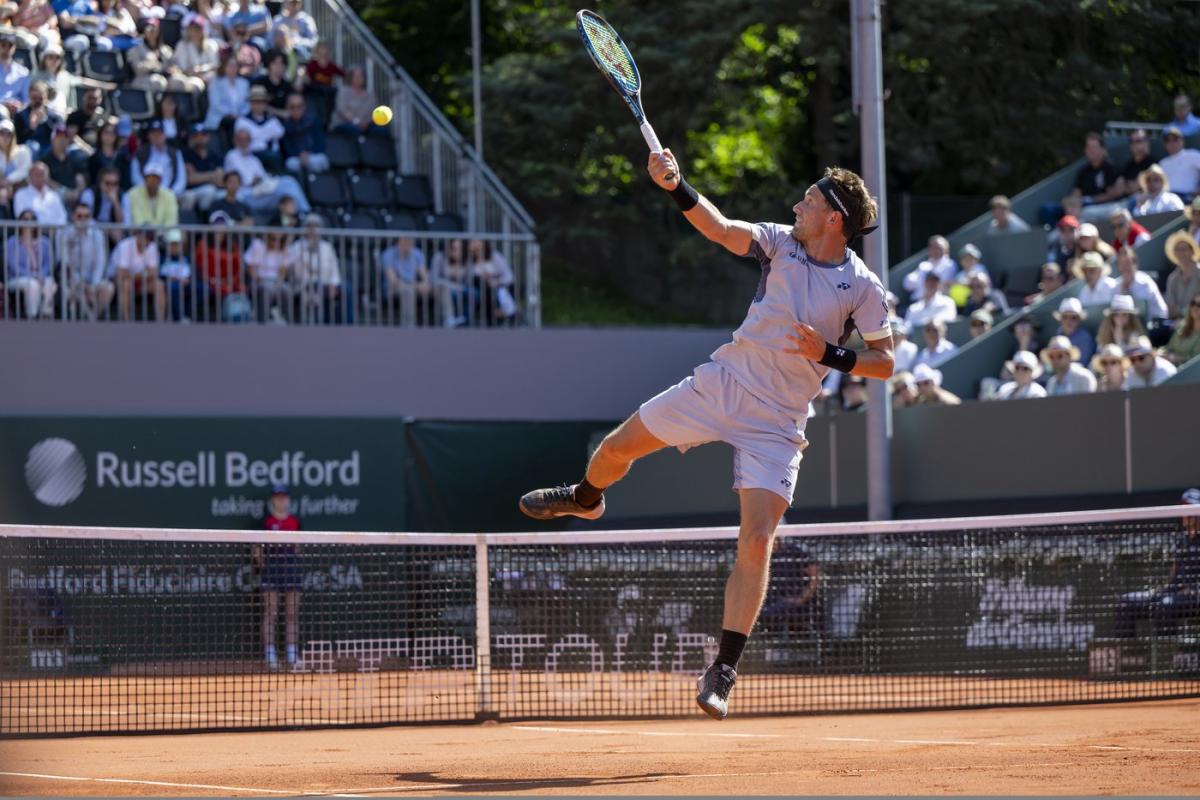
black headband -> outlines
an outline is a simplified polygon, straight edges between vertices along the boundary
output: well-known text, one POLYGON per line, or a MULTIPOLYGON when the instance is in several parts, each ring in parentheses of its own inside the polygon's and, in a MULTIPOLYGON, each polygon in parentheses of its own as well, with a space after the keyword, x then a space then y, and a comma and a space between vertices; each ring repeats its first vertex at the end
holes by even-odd
POLYGON ((849 210, 849 203, 841 197, 838 185, 827 176, 821 178, 815 185, 821 192, 830 206, 842 216, 848 243, 857 238, 871 233, 878 229, 879 225, 867 226, 861 229, 855 228, 856 223, 851 217, 849 210))

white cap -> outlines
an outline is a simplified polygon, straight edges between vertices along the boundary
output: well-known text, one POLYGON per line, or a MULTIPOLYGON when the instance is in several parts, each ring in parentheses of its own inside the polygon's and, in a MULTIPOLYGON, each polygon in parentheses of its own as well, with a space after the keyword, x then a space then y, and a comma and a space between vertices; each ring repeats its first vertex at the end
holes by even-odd
POLYGON ((922 363, 917 365, 912 371, 914 382, 919 383, 926 381, 932 381, 936 387, 940 387, 942 382, 942 375, 941 371, 933 368, 926 364, 922 363))
POLYGON ((1092 223, 1082 223, 1077 230, 1077 237, 1099 237, 1099 232, 1097 226, 1092 223))

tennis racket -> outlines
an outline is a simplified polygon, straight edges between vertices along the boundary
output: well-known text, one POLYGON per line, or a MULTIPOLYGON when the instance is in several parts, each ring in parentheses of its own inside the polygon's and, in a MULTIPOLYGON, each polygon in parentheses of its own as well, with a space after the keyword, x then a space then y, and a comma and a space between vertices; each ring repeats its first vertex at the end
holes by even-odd
MULTIPOLYGON (((627 104, 638 123, 642 134, 651 152, 660 154, 663 149, 651 124, 647 121, 641 101, 641 83, 640 74, 629 50, 619 35, 605 19, 594 12, 584 9, 576 13, 577 28, 586 50, 597 68, 627 104)), ((666 179, 674 178, 673 174, 667 174, 666 179)))

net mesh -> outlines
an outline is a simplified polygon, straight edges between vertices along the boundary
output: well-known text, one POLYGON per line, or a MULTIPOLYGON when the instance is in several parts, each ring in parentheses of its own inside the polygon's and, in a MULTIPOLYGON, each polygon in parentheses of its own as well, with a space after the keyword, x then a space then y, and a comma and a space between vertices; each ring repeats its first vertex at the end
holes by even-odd
MULTIPOLYGON (((259 533, 21 529, 0 527, 0 735, 224 729, 498 719, 561 719, 694 715, 695 677, 715 655, 725 581, 736 553, 736 530, 470 536, 299 534, 258 547, 259 533)), ((923 530, 910 523, 858 533, 791 527, 780 532, 765 607, 741 663, 731 707, 735 714, 915 709, 1180 697, 1200 694, 1200 537, 1188 538, 1180 517, 1158 515, 1095 520, 923 530)))
POLYGON ((605 21, 587 13, 582 13, 579 18, 581 32, 589 43, 598 67, 607 72, 629 92, 637 92, 640 84, 638 72, 627 49, 613 28, 605 21))

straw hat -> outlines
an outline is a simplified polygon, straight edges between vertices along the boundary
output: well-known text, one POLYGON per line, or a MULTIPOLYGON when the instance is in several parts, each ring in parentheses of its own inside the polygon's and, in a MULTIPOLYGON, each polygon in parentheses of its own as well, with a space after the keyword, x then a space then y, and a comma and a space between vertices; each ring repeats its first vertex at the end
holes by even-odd
POLYGON ((922 363, 915 366, 912 372, 913 381, 918 384, 927 381, 932 381, 935 387, 940 387, 942 383, 942 372, 929 366, 930 365, 922 363))
POLYGON ((1093 251, 1089 251, 1084 253, 1081 257, 1074 260, 1071 265, 1072 276, 1079 279, 1084 279, 1084 270, 1091 268, 1100 269, 1105 277, 1111 273, 1111 268, 1100 253, 1093 251))
POLYGON ((1200 246, 1187 231, 1182 230, 1174 232, 1166 241, 1165 246, 1165 254, 1170 261, 1178 267, 1179 262, 1174 253, 1175 247, 1181 242, 1186 242, 1192 250, 1194 261, 1200 261, 1200 246))
POLYGON ((1125 313, 1137 315, 1137 309, 1134 300, 1130 295, 1119 294, 1114 296, 1110 303, 1110 306, 1104 310, 1104 316, 1110 316, 1116 313, 1125 313))
POLYGON ((1166 192, 1170 190, 1170 184, 1165 172, 1158 164, 1153 164, 1145 170, 1141 171, 1137 177, 1138 184, 1142 191, 1147 194, 1151 193, 1148 187, 1147 179, 1151 173, 1162 179, 1162 192, 1166 192))
POLYGON ((1042 368, 1036 356, 1031 352, 1023 350, 1017 352, 1010 361, 1006 362, 1005 367, 1008 372, 1015 375, 1015 366, 1026 366, 1030 368, 1033 380, 1038 379, 1042 373, 1042 368))
POLYGON ((1090 367, 1092 371, 1098 374, 1103 374, 1103 368, 1101 362, 1106 359, 1114 358, 1122 362, 1124 367, 1128 369, 1129 363, 1124 352, 1120 346, 1114 343, 1110 343, 1103 346, 1096 354, 1090 362, 1090 367))
POLYGON ((1086 222, 1080 225, 1077 230, 1077 237, 1081 238, 1090 237, 1099 237, 1099 232, 1098 228, 1094 223, 1086 222))
POLYGON ((1057 335, 1052 337, 1042 352, 1042 360, 1048 367, 1050 364, 1049 354, 1052 352, 1065 352, 1069 353, 1072 361, 1078 361, 1081 356, 1081 352, 1065 335, 1057 335))
POLYGON ((1200 195, 1196 196, 1190 204, 1184 208, 1184 214, 1190 218, 1194 216, 1198 212, 1200 212, 1200 195))
POLYGON ((1069 297, 1062 300, 1058 309, 1053 313, 1053 317, 1057 320, 1061 321, 1063 314, 1070 313, 1075 315, 1084 320, 1088 314, 1083 307, 1081 301, 1076 297, 1069 297))
POLYGON ((1153 353, 1154 349, 1150 342, 1149 338, 1144 335, 1140 335, 1133 338, 1132 342, 1125 348, 1125 355, 1131 358, 1134 356, 1149 353, 1153 353))

